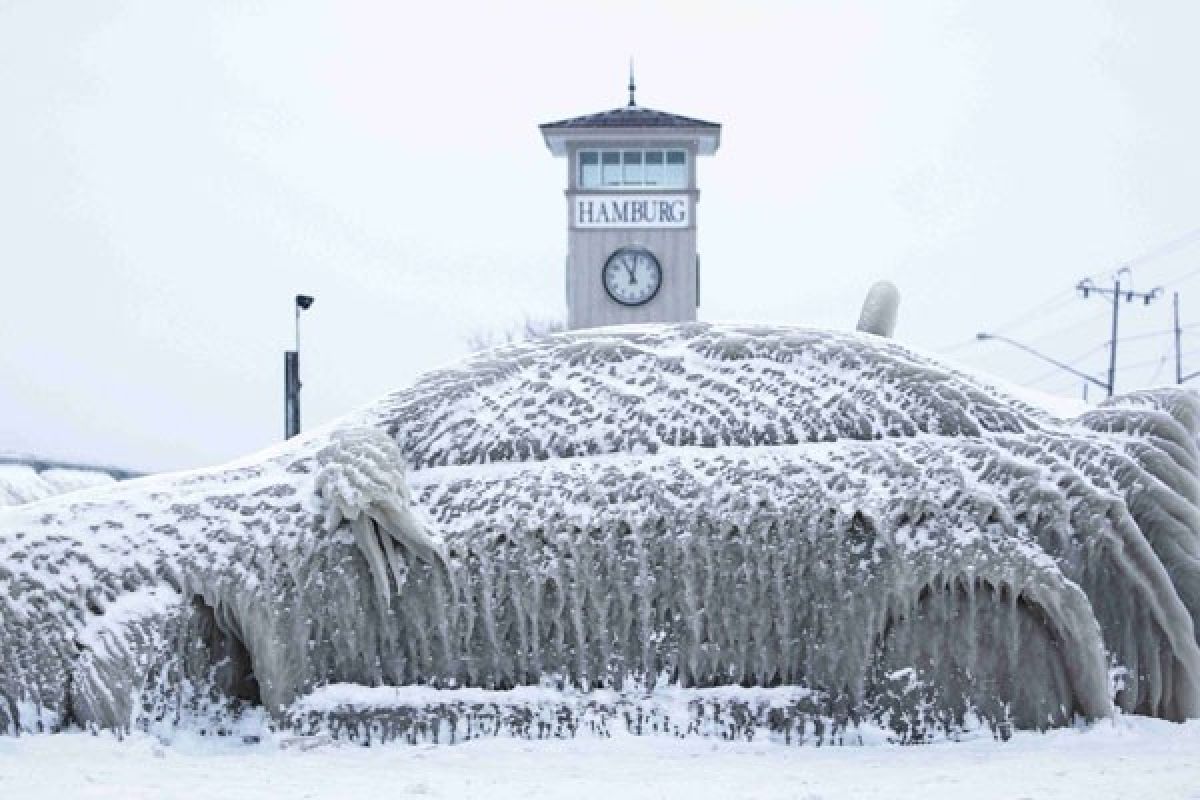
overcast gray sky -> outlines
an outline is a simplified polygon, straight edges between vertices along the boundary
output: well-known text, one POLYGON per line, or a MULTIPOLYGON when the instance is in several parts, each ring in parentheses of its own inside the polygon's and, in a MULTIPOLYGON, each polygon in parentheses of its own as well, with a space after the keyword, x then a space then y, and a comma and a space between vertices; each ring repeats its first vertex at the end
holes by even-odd
MULTIPOLYGON (((1077 397, 1081 383, 1002 346, 967 343, 980 328, 999 329, 1101 375, 1108 308, 1070 293, 1083 275, 1105 276, 1132 260, 1135 288, 1145 289, 1200 269, 1200 186, 1200 111, 1194 82, 1200 73, 1200 5, 1191 2, 827 3, 532 3, 0 2, 0 448, 154 470, 224 461, 279 440, 282 427, 281 353, 292 341, 291 295, 313 293, 318 301, 302 322, 305 427, 322 423, 461 355, 471 333, 564 314, 564 163, 544 149, 536 124, 622 105, 628 57, 636 58, 640 104, 723 123, 723 147, 700 165, 700 250, 705 268, 701 318, 851 327, 868 285, 887 277, 903 292, 897 337, 984 371, 1077 397)), ((1200 276, 1169 282, 1165 301, 1123 309, 1122 387, 1171 381, 1170 290, 1181 290, 1185 323, 1200 324, 1200 276)), ((1189 335, 1187 369, 1200 371, 1200 337, 1189 335)))

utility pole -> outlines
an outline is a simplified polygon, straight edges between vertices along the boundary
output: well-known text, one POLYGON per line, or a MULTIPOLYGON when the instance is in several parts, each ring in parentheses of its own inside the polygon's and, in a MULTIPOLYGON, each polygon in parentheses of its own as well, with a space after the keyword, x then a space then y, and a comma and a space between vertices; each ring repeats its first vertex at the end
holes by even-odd
POLYGON ((1182 362, 1182 350, 1181 346, 1182 330, 1180 322, 1179 303, 1179 292, 1173 292, 1173 322, 1176 380, 1176 384, 1182 384, 1184 380, 1182 362))
POLYGON ((1111 297, 1112 303, 1110 354, 1107 387, 1108 397, 1111 397, 1115 389, 1120 299, 1131 302, 1136 298, 1141 299, 1146 306, 1162 292, 1161 288, 1155 288, 1146 293, 1122 289, 1120 279, 1122 273, 1129 274, 1128 268, 1123 268, 1114 275, 1112 288, 1102 288, 1095 285, 1090 278, 1085 278, 1078 283, 1076 288, 1081 292, 1084 299, 1088 298, 1091 292, 1103 297, 1111 297))
POLYGON ((1194 378, 1200 376, 1200 371, 1196 371, 1186 374, 1183 371, 1182 338, 1183 328, 1180 320, 1179 305, 1179 293, 1175 291, 1173 295, 1174 315, 1174 323, 1173 327, 1175 351, 1176 381, 1177 385, 1181 385, 1194 378))
POLYGON ((313 296, 303 295, 295 295, 295 349, 285 351, 285 438, 292 438, 301 432, 300 395, 301 384, 299 371, 300 317, 301 312, 310 308, 314 301, 313 296))

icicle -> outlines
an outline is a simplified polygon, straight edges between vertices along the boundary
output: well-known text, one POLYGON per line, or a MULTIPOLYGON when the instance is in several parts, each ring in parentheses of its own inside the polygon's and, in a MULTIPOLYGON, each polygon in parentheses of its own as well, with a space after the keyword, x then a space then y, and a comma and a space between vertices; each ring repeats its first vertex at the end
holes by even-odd
POLYGON ((358 516, 351 521, 351 531, 368 564, 378 599, 379 613, 384 616, 391 608, 391 598, 388 562, 381 548, 374 524, 368 516, 358 516))
POLYGON ((433 539, 411 510, 411 497, 406 483, 403 455, 393 439, 373 428, 351 428, 334 432, 332 443, 316 455, 321 468, 316 477, 316 487, 326 501, 327 529, 336 529, 343 519, 350 522, 355 539, 368 562, 379 594, 381 614, 391 609, 389 571, 398 589, 403 587, 407 578, 407 569, 395 556, 389 543, 382 547, 376 536, 389 538, 410 550, 419 559, 442 570, 453 587, 453 577, 444 544, 433 539))

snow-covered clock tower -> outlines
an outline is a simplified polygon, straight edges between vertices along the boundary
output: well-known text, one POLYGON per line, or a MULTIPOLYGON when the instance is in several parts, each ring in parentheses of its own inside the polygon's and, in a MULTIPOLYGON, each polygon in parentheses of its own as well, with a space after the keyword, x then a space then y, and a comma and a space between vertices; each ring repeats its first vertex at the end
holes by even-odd
POLYGON ((626 323, 695 321, 699 299, 696 208, 699 197, 696 179, 696 157, 714 154, 719 145, 721 125, 639 106, 634 99, 636 89, 631 72, 628 105, 616 109, 540 125, 546 145, 554 155, 567 158, 567 212, 568 246, 566 272, 567 328, 576 329, 626 323))

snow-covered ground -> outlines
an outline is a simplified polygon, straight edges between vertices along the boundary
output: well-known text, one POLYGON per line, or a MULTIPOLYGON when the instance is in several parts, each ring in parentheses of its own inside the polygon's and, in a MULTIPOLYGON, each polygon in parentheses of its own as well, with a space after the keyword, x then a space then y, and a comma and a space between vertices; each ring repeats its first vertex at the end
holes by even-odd
POLYGON ((496 739, 442 747, 392 744, 374 748, 268 737, 253 746, 225 739, 178 737, 169 745, 143 734, 119 741, 108 735, 67 734, 0 738, 0 798, 7 800, 77 798, 319 798, 424 797, 437 798, 610 798, 617 800, 648 798, 796 798, 906 798, 970 800, 1029 798, 1200 798, 1200 720, 1181 725, 1127 716, 1083 730, 1059 730, 1043 735, 1022 732, 1005 744, 988 739, 912 747, 891 746, 791 748, 768 742, 717 743, 710 740, 622 736, 617 738, 542 742, 496 739))

